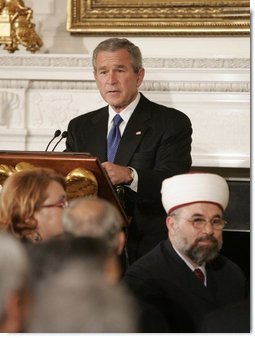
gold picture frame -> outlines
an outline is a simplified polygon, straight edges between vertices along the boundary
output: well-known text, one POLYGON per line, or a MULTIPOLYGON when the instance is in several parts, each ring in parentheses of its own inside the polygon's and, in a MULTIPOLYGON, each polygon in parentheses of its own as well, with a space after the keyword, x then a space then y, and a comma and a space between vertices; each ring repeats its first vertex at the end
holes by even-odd
POLYGON ((94 36, 106 35, 155 36, 195 36, 199 35, 212 36, 222 36, 226 35, 241 36, 249 36, 250 32, 250 2, 247 0, 191 0, 168 0, 163 1, 159 0, 145 0, 141 1, 129 0, 68 0, 67 17, 67 30, 72 33, 77 33, 94 36))

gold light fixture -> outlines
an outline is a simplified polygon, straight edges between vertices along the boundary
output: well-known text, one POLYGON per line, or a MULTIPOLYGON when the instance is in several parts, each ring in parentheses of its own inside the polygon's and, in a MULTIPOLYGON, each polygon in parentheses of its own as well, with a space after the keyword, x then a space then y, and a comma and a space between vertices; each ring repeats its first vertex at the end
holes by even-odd
POLYGON ((40 49, 42 45, 42 41, 40 37, 36 34, 35 29, 35 25, 31 21, 33 12, 31 8, 26 7, 23 0, 0 0, 0 46, 1 44, 5 45, 4 49, 12 53, 19 49, 18 46, 19 44, 24 46, 29 51, 33 53, 40 49))

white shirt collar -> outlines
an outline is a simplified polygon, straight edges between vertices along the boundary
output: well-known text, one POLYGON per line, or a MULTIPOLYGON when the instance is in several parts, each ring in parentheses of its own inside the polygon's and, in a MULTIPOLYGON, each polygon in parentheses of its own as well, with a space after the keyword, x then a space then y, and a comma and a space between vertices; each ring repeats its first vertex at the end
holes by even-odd
MULTIPOLYGON (((134 101, 133 101, 124 109, 119 113, 121 116, 126 125, 128 121, 136 107, 139 101, 141 96, 139 92, 138 93, 134 101)), ((112 124, 112 120, 116 113, 110 105, 108 107, 109 112, 108 129, 109 129, 112 124)))

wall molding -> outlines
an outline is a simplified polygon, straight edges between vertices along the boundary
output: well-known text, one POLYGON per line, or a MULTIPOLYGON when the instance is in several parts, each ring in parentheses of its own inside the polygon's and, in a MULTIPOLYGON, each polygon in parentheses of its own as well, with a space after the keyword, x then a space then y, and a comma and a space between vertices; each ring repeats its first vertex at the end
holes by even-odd
MULTIPOLYGON (((83 81, 94 80, 90 56, 70 55, 61 56, 57 54, 49 55, 28 55, 16 56, 14 55, 0 56, 0 68, 1 72, 0 79, 17 79, 58 80, 83 81)), ((187 75, 197 74, 201 80, 208 81, 208 73, 213 75, 209 80, 216 81, 219 76, 221 81, 225 81, 221 75, 225 74, 226 81, 239 81, 246 80, 250 70, 250 60, 246 58, 148 58, 144 58, 145 76, 145 81, 150 80, 156 81, 169 80, 175 81, 180 80, 187 81, 187 75), (240 73, 238 79, 235 78, 236 72, 240 73)))
MULTIPOLYGON (((56 68, 60 67, 81 68, 92 68, 91 60, 91 56, 71 55, 59 55, 55 54, 47 55, 38 55, 1 55, 0 60, 0 67, 39 67, 56 68)), ((143 59, 144 67, 148 68, 206 68, 204 69, 213 68, 229 68, 238 69, 236 68, 246 69, 250 68, 250 58, 154 58, 146 57, 143 59)))
MULTIPOLYGON (((249 82, 224 82, 216 81, 212 82, 208 81, 144 81, 143 85, 141 86, 141 90, 152 92, 157 91, 163 92, 167 91, 188 92, 234 92, 243 92, 250 93, 250 86, 249 82)), ((60 80, 50 81, 26 80, 28 81, 20 80, 0 80, 0 88, 13 89, 13 88, 20 89, 34 89, 75 90, 97 90, 96 86, 95 81, 66 81, 60 80)))

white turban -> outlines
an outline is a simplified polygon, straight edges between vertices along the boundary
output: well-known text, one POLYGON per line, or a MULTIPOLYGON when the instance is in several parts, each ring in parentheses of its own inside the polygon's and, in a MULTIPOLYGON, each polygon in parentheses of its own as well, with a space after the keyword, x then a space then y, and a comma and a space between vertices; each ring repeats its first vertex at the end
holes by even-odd
POLYGON ((212 203, 219 205, 224 211, 227 206, 229 198, 229 190, 228 185, 225 179, 219 175, 208 173, 188 173, 174 176, 170 178, 165 179, 162 183, 161 193, 162 195, 162 202, 163 206, 167 213, 169 213, 178 208, 189 204, 205 202, 212 203))

